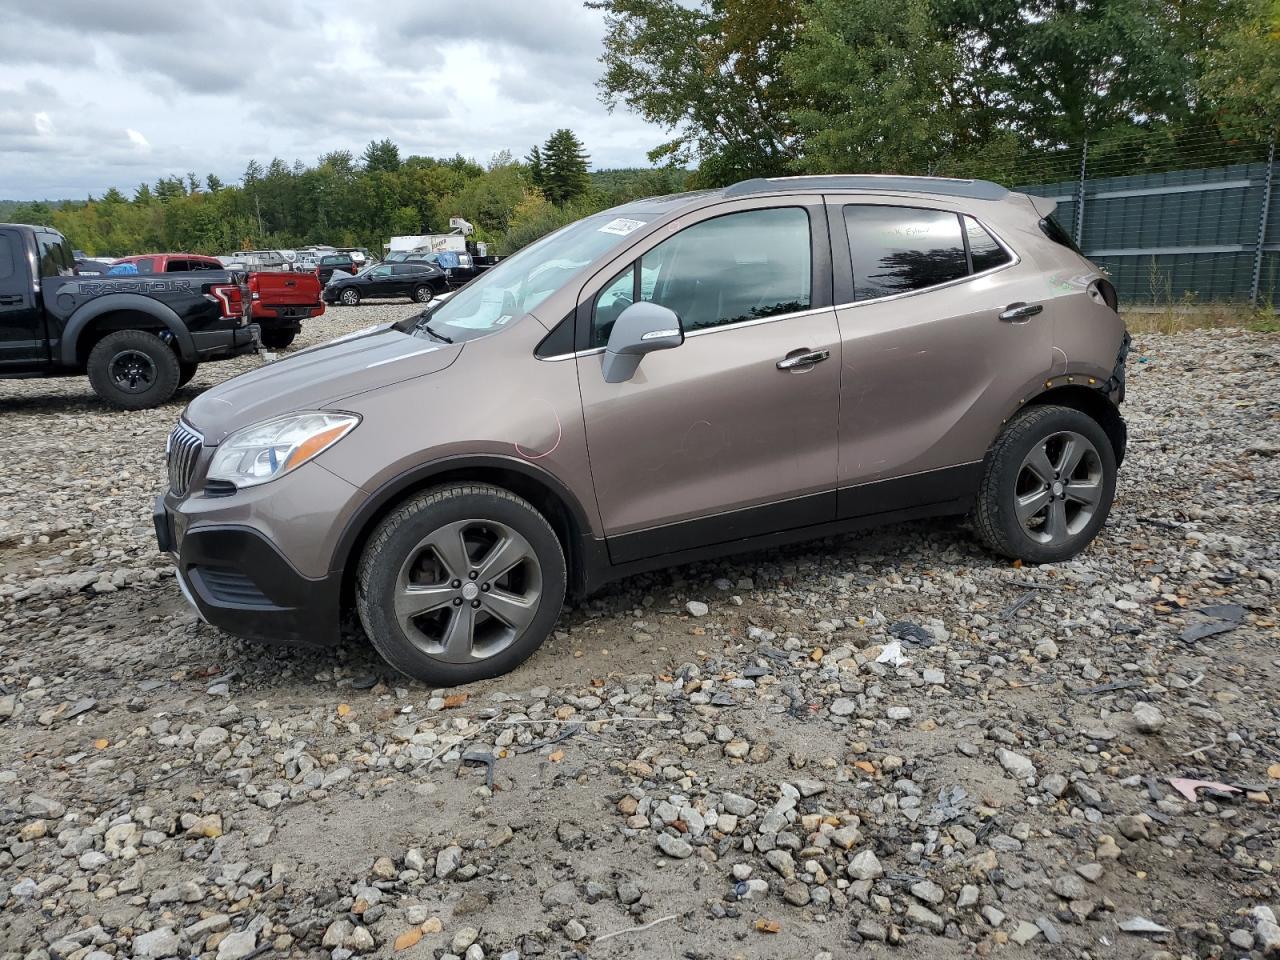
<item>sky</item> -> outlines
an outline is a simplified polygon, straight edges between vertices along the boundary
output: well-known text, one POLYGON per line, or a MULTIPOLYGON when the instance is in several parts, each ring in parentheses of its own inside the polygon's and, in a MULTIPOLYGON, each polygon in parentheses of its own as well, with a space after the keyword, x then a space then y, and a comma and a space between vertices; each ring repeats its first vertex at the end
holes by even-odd
POLYGON ((667 137, 622 106, 611 113, 597 98, 604 18, 575 0, 382 0, 374 4, 176 0, 0 0, 0 199, 76 199, 117 186, 130 196, 139 183, 190 171, 238 183, 250 159, 312 162, 325 152, 346 148, 358 156, 370 140, 390 137, 403 155, 465 156, 484 162, 505 148, 519 158, 559 127, 569 126, 584 141, 594 168, 645 165, 647 152, 667 137))

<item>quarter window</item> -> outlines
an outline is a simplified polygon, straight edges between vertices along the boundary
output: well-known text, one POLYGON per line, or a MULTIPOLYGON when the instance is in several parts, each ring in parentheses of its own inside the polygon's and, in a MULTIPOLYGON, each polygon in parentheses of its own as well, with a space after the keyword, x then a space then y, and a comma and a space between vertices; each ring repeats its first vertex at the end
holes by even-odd
POLYGON ((843 209, 853 269, 854 299, 860 301, 913 291, 962 278, 969 273, 959 217, 954 213, 910 207, 874 205, 846 205, 843 209))
POLYGON ((645 253, 638 263, 639 284, 635 276, 636 263, 617 276, 597 298, 592 327, 592 346, 605 346, 614 320, 638 290, 641 299, 671 308, 681 319, 685 333, 805 310, 811 306, 812 251, 808 213, 801 207, 779 207, 724 215, 692 225, 645 253))
POLYGON ((968 246, 970 253, 972 272, 979 273, 1011 262, 1011 256, 973 217, 965 216, 964 221, 968 246))

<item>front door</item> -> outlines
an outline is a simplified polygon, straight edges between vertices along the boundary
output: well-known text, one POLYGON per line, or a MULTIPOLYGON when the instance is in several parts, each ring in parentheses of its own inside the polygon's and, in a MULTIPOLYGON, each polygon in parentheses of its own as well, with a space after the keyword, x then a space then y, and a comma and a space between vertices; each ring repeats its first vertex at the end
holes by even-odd
POLYGON ((1052 369, 1053 342, 1048 310, 1027 320, 1010 321, 999 316, 1013 302, 1025 301, 1041 307, 1048 295, 1042 276, 1020 267, 1016 255, 974 214, 948 202, 925 206, 911 199, 830 197, 828 212, 832 226, 837 308, 842 346, 839 478, 841 517, 863 516, 961 499, 977 489, 983 457, 1015 403, 1052 369))
POLYGON ((593 483, 611 558, 616 564, 828 521, 834 519, 839 365, 838 327, 830 302, 830 249, 823 206, 807 198, 742 201, 694 213, 641 256, 586 290, 578 316, 590 329, 589 351, 577 359, 593 483), (687 336, 682 346, 646 355, 629 382, 604 382, 601 352, 616 316, 636 298, 662 304, 678 314, 687 336))
POLYGON ((37 295, 33 288, 31 273, 26 247, 20 234, 13 230, 0 230, 0 368, 14 369, 20 367, 37 365, 48 361, 48 352, 43 315, 37 295))

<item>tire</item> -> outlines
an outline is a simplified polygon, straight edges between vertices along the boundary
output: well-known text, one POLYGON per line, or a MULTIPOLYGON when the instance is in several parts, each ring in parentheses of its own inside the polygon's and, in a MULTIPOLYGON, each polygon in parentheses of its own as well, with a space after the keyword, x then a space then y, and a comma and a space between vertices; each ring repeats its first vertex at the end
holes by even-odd
POLYGON ((338 298, 340 303, 347 306, 355 306, 359 305, 361 298, 360 291, 352 287, 348 287, 341 290, 338 298))
POLYGON ((276 329, 262 329, 259 334, 263 346, 272 349, 284 349, 290 346, 297 336, 297 330, 274 328, 276 329))
POLYGON ((181 361, 179 365, 180 372, 177 387, 180 388, 184 386, 193 379, 198 369, 198 364, 181 361))
POLYGON ((1047 404, 1027 408, 1012 420, 997 440, 989 456, 971 519, 979 536, 994 552, 1030 563, 1057 563, 1074 557, 1088 546, 1105 522, 1114 498, 1117 475, 1115 455, 1107 434, 1094 419, 1076 409, 1047 404))
POLYGON ((526 501, 503 489, 485 484, 457 484, 426 491, 396 508, 373 532, 358 563, 356 597, 358 614, 375 649, 397 671, 434 686, 453 686, 505 674, 527 659, 551 633, 563 605, 567 575, 563 550, 548 521, 526 501), (486 581, 484 564, 490 563, 497 574, 486 581), (419 591, 411 607, 407 602, 414 586, 419 591), (400 596, 405 616, 397 613, 396 597, 400 596), (469 543, 469 556, 461 548, 469 543))
POLYGON ((413 289, 411 297, 414 301, 420 303, 426 303, 430 301, 434 295, 432 289, 426 285, 419 285, 413 289))
POLYGON ((181 372, 179 360, 172 350, 154 334, 140 330, 124 330, 110 333, 94 346, 87 361, 87 372, 94 391, 105 401, 121 409, 136 410, 158 406, 168 400, 178 388, 181 372))

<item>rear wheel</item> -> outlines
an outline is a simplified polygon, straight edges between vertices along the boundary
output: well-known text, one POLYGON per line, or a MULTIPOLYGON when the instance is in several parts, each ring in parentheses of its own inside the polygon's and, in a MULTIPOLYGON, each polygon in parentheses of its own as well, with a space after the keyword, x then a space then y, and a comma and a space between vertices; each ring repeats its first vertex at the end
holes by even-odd
POLYGON ((435 489, 411 499, 385 519, 373 533, 358 565, 357 611, 374 647, 395 669, 432 685, 452 686, 507 673, 529 657, 551 633, 563 603, 567 576, 563 552, 553 529, 533 506, 506 490, 483 484, 462 484, 435 489))
POLYGON ((1105 432, 1093 418, 1073 408, 1049 405, 1031 407, 1012 420, 997 441, 988 462, 973 515, 974 527, 989 547, 1003 555, 1033 563, 1050 563, 1066 560, 1080 553, 1094 538, 1107 518, 1114 496, 1117 470, 1114 451, 1105 432))
POLYGON ((412 299, 417 302, 422 303, 428 302, 432 299, 433 293, 430 287, 425 285, 421 285, 414 288, 412 295, 412 299))
POLYGON ((349 287, 342 290, 339 297, 341 303, 348 306, 355 306, 359 304, 361 299, 359 291, 352 287, 349 287))
POLYGON ((154 407, 168 400, 178 388, 181 371, 179 361, 172 350, 154 334, 140 330, 124 330, 110 333, 95 345, 87 360, 87 372, 94 391, 104 400, 119 408, 133 410, 154 407))
POLYGON ((260 331, 260 336, 263 346, 272 349, 284 349, 291 345, 297 335, 298 330, 275 328, 273 329, 264 329, 260 331))

